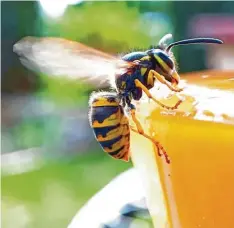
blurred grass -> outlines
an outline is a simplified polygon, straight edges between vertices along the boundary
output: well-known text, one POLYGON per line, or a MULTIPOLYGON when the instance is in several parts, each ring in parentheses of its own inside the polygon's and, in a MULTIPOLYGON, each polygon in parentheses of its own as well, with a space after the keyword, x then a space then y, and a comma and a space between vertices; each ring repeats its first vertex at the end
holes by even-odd
POLYGON ((66 227, 76 213, 87 201, 91 197, 99 190, 107 184, 111 179, 131 166, 131 163, 126 163, 121 161, 117 161, 108 156, 101 151, 97 152, 90 152, 83 155, 75 157, 72 161, 58 161, 46 164, 39 170, 12 176, 2 176, 2 227, 6 228, 25 227, 43 228, 56 227, 66 227))

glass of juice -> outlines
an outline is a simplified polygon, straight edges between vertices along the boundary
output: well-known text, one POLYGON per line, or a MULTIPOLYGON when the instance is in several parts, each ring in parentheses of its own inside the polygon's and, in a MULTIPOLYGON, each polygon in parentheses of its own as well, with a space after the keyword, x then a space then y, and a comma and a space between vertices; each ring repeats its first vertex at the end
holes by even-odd
POLYGON ((147 197, 147 202, 155 227, 162 228, 166 227, 175 228, 230 228, 234 227, 234 147, 234 72, 221 72, 209 71, 185 75, 181 78, 184 86, 184 91, 177 94, 171 92, 163 85, 158 84, 152 91, 153 95, 166 105, 173 106, 179 99, 183 99, 183 101, 177 110, 169 111, 161 108, 152 101, 149 102, 147 98, 137 104, 137 114, 146 132, 156 140, 158 140, 165 149, 171 162, 168 164, 163 156, 158 156, 157 148, 153 145, 151 141, 133 132, 131 135, 131 150, 133 163, 138 170, 145 188, 147 197))

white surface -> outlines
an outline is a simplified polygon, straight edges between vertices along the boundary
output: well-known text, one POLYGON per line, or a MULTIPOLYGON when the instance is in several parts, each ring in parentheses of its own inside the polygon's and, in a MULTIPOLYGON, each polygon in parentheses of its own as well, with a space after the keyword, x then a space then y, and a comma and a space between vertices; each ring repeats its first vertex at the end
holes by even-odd
POLYGON ((85 227, 90 228, 96 228, 100 226, 100 224, 107 223, 117 218, 120 214, 120 210, 125 204, 135 202, 140 200, 145 197, 145 195, 139 175, 135 169, 131 169, 121 174, 116 178, 112 181, 92 198, 90 200, 75 216, 72 221, 67 228, 81 228, 85 227))

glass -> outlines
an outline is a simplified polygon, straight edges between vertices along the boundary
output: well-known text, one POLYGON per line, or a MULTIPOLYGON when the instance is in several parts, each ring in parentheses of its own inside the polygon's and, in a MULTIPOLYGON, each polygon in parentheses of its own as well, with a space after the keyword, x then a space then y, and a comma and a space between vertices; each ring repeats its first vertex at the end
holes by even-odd
POLYGON ((164 85, 156 86, 152 93, 156 97, 166 104, 172 106, 181 97, 185 98, 183 102, 179 107, 177 111, 166 111, 160 108, 152 101, 148 102, 148 98, 137 104, 137 114, 145 130, 156 139, 160 141, 170 157, 171 163, 168 165, 163 157, 159 157, 151 142, 143 137, 134 133, 131 134, 131 143, 132 159, 134 164, 138 169, 145 187, 149 209, 154 222, 154 227, 193 228, 218 228, 222 227, 229 228, 234 227, 233 213, 234 209, 234 167, 233 163, 234 159, 234 72, 205 72, 190 74, 183 77, 187 81, 185 90, 179 94, 173 94, 164 85), (168 99, 164 98, 169 94, 172 94, 168 99))

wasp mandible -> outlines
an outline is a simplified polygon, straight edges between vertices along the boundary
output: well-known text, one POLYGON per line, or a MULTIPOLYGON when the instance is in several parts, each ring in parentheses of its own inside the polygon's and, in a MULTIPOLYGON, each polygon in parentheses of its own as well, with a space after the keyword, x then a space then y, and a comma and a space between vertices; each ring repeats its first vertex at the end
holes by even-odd
POLYGON ((197 38, 178 41, 167 45, 168 40, 172 38, 172 34, 167 34, 161 39, 156 47, 145 51, 133 52, 125 55, 120 59, 91 48, 79 43, 59 38, 39 38, 27 37, 16 43, 13 49, 18 54, 23 65, 30 69, 42 72, 52 76, 64 76, 72 78, 80 78, 97 84, 97 81, 109 81, 114 88, 114 92, 93 92, 90 97, 89 106, 89 117, 90 125, 94 132, 95 137, 104 151, 114 158, 126 161, 129 161, 130 155, 130 130, 140 134, 150 140, 156 145, 159 156, 164 155, 166 162, 170 163, 167 153, 161 144, 151 136, 145 133, 143 128, 136 115, 135 107, 132 103, 141 99, 143 93, 164 109, 174 110, 183 102, 180 100, 173 106, 168 106, 162 103, 149 92, 154 86, 156 80, 165 85, 172 91, 179 92, 183 90, 179 86, 180 78, 175 65, 175 60, 171 48, 178 45, 196 44, 200 43, 213 44, 222 44, 222 40, 211 38, 197 38), (129 113, 136 127, 129 125, 128 113, 129 113))

